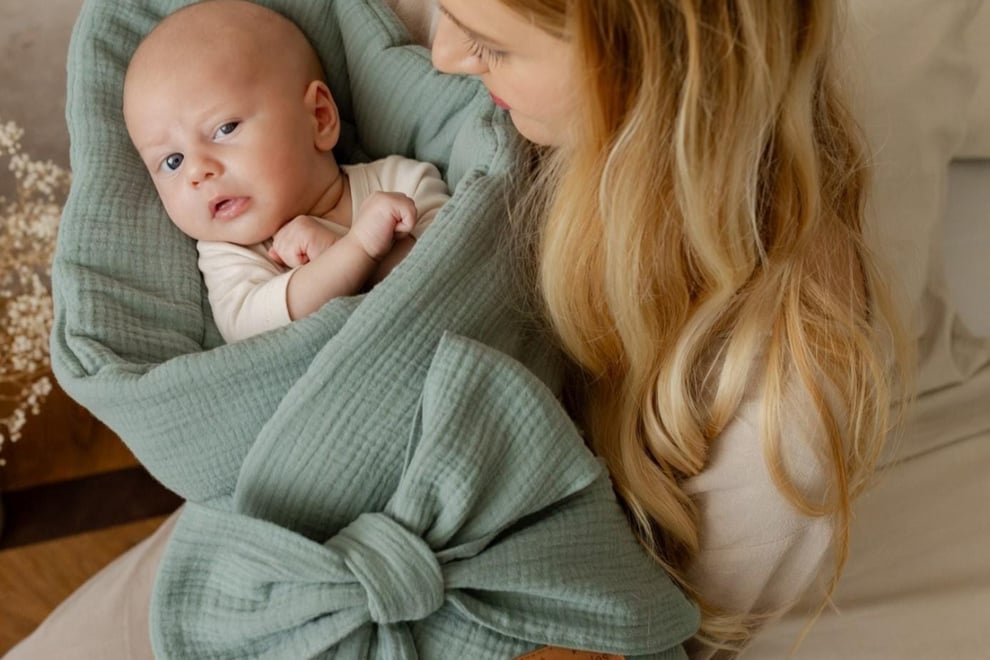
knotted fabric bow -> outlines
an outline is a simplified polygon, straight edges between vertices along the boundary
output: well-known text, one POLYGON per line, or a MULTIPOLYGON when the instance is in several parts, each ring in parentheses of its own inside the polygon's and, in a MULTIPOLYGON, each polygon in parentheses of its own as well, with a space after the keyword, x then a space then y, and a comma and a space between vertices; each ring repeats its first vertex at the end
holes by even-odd
POLYGON ((328 540, 312 540, 273 523, 196 504, 187 505, 165 559, 154 604, 157 621, 156 651, 164 658, 407 658, 476 657, 455 644, 463 636, 489 638, 486 648, 505 647, 505 657, 545 644, 631 655, 681 656, 678 644, 697 627, 696 612, 634 540, 614 498, 605 470, 585 447, 562 409, 540 382, 513 361, 471 340, 448 336, 442 340, 427 377, 415 436, 411 439, 404 472, 384 511, 362 514, 328 540), (474 411, 469 421, 460 413, 466 405, 474 411))

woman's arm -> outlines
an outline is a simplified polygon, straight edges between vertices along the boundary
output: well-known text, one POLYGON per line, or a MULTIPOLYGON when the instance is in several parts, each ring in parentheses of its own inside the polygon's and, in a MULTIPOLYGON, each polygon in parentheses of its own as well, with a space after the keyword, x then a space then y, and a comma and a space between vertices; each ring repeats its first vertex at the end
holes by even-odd
MULTIPOLYGON (((701 552, 689 569, 688 580, 710 604, 728 613, 750 613, 774 617, 792 606, 821 574, 828 580, 828 571, 823 572, 832 542, 833 522, 831 517, 810 517, 798 510, 784 495, 773 480, 765 458, 761 439, 758 401, 750 400, 741 407, 738 416, 712 444, 709 463, 702 473, 686 482, 685 489, 700 509, 701 552)), ((808 411, 813 409, 810 403, 795 396, 790 415, 781 431, 781 450, 787 473, 803 493, 823 496, 825 469, 810 448, 815 435, 821 432, 820 422, 808 411)))

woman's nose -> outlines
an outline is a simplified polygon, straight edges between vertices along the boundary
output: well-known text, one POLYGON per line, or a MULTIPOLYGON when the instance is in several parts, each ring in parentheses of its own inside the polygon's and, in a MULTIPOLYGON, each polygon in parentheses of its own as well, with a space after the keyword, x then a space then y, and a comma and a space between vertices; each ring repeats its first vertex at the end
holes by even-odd
POLYGON ((487 65, 467 48, 464 34, 449 18, 441 14, 438 21, 432 46, 432 61, 435 68, 444 73, 457 74, 480 75, 488 71, 487 65))

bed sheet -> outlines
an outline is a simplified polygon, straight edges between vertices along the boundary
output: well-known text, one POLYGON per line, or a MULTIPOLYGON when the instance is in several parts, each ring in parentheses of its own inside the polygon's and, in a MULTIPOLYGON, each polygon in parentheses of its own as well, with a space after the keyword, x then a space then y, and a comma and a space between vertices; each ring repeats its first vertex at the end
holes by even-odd
MULTIPOLYGON (((850 559, 835 598, 837 609, 824 612, 794 654, 795 660, 905 660, 974 660, 990 658, 990 477, 990 432, 984 432, 889 466, 875 489, 863 497, 855 519, 850 559)), ((786 658, 806 622, 808 610, 818 602, 816 594, 809 594, 804 603, 757 638, 743 658, 764 659, 786 658)))
MULTIPOLYGON (((821 602, 821 591, 811 593, 786 618, 764 630, 742 657, 748 659, 847 660, 990 660, 990 365, 986 365, 964 383, 927 393, 916 402, 902 435, 896 442, 875 487, 859 501, 854 520, 849 562, 834 596, 835 607, 825 611, 793 654, 789 655, 813 609, 821 602)), ((990 160, 953 163, 950 171, 943 252, 948 290, 965 331, 976 337, 990 336, 990 258, 990 160)))

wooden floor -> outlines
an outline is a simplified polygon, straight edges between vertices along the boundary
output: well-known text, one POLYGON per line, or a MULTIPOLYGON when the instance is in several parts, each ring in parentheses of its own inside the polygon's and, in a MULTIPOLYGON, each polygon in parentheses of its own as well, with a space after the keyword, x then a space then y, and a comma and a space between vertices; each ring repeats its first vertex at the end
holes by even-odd
POLYGON ((105 565, 150 534, 181 501, 145 472, 120 440, 58 389, 47 401, 41 417, 32 419, 19 443, 3 445, 0 455, 7 464, 0 468, 0 504, 3 508, 0 535, 0 657, 31 631, 66 597, 105 565))
POLYGON ((119 555, 149 535, 164 520, 163 516, 1 551, 0 553, 0 655, 5 653, 30 632, 62 601, 87 579, 119 555))

